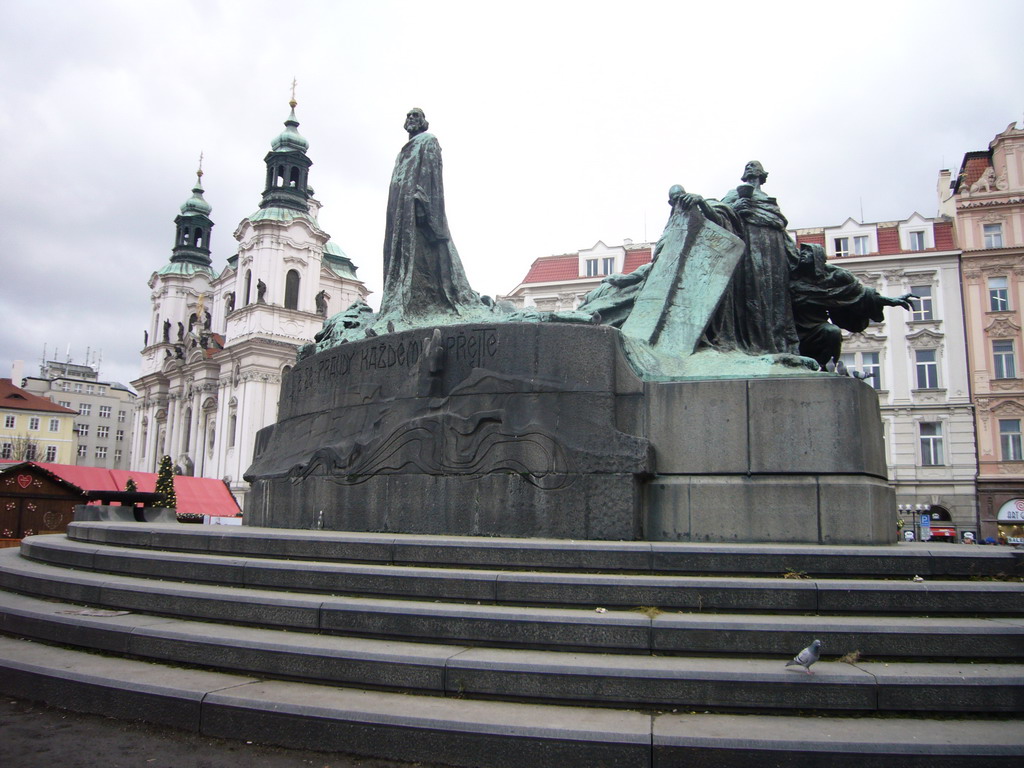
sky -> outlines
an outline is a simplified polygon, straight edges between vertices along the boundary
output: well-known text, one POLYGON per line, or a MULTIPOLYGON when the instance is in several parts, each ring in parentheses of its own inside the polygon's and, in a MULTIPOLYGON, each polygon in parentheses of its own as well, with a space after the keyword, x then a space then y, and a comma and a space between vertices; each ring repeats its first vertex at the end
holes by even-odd
POLYGON ((937 215, 936 181, 940 168, 958 169, 965 152, 986 149, 993 136, 1024 116, 1023 4, 1019 0, 808 2, 533 2, 346 0, 0 0, 0 131, 4 138, 0 218, 0 377, 19 359, 33 376, 43 356, 99 364, 101 379, 128 382, 139 376, 143 331, 150 319, 149 277, 170 259, 179 207, 189 196, 201 152, 205 198, 213 206, 213 266, 219 271, 236 251, 233 230, 259 205, 270 142, 283 128, 294 78, 300 131, 310 142, 310 182, 323 205, 319 222, 351 259, 379 304, 387 190, 408 109, 422 107, 443 149, 447 212, 452 236, 474 290, 491 296, 512 291, 537 257, 606 245, 657 240, 668 216, 667 191, 676 182, 709 198, 735 187, 747 160, 760 159, 771 176, 766 185, 795 228, 937 215))

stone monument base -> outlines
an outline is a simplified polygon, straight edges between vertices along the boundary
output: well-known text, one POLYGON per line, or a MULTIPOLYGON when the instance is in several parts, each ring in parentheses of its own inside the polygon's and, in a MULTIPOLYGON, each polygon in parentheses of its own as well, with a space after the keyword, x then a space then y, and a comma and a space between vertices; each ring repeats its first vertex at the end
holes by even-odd
POLYGON ((283 383, 278 423, 261 431, 247 479, 252 483, 244 520, 247 525, 291 528, 578 539, 888 544, 896 535, 894 494, 886 479, 881 423, 875 391, 859 380, 822 373, 774 378, 643 382, 626 359, 620 331, 604 326, 523 323, 455 326, 390 334, 326 350, 299 362, 283 383))

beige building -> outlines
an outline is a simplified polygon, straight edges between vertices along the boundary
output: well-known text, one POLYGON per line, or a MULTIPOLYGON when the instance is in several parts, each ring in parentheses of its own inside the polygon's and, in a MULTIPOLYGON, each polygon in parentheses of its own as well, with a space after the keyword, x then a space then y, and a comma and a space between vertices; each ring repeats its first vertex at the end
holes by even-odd
POLYGON ((1009 539, 1024 544, 1024 453, 1022 449, 1022 427, 1024 423, 1024 381, 1021 377, 1019 359, 1023 345, 1021 308, 1024 303, 1024 130, 1012 123, 992 140, 987 150, 967 152, 953 186, 958 240, 963 250, 962 271, 969 364, 976 412, 976 427, 979 458, 977 483, 982 537, 997 536, 1000 532, 1009 539))
POLYGON ((73 463, 76 447, 75 420, 78 412, 16 386, 9 378, 0 378, 0 460, 13 461, 30 461, 68 464, 73 463))

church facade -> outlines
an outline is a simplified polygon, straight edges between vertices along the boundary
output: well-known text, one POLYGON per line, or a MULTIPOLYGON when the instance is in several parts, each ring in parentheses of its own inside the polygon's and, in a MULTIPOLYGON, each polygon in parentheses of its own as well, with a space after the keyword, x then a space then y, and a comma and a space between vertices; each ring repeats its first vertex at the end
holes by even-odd
POLYGON ((307 140, 298 133, 294 99, 284 129, 272 142, 266 158, 266 184, 258 210, 241 221, 234 233, 239 248, 220 271, 214 269, 209 245, 213 224, 210 204, 204 199, 200 169, 193 192, 175 219, 175 242, 169 261, 150 277, 152 313, 142 352, 141 377, 131 382, 139 395, 134 415, 132 468, 156 472, 162 455, 169 455, 183 474, 223 479, 241 504, 249 487, 242 476, 251 463, 257 430, 275 422, 282 377, 295 362, 297 349, 312 340, 325 318, 367 297, 368 290, 356 275, 356 267, 317 222, 320 205, 307 181, 311 164, 307 140))

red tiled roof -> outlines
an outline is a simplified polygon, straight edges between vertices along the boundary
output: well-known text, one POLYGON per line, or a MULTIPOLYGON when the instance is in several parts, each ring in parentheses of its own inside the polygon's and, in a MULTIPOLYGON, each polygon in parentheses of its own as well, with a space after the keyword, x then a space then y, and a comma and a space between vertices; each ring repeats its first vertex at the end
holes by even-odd
POLYGON ((936 250, 952 250, 956 248, 953 222, 951 221, 937 221, 933 223, 934 242, 936 250))
POLYGON ((897 226, 883 226, 879 225, 876 229, 878 242, 878 253, 881 255, 890 255, 900 253, 901 251, 899 235, 899 230, 897 226))
POLYGON ((963 179, 961 183, 968 187, 979 179, 991 164, 987 153, 980 153, 976 155, 965 157, 963 172, 963 179))
POLYGON ((563 255, 542 257, 535 260, 523 281, 525 283, 533 283, 572 280, 579 277, 579 267, 578 254, 567 254, 563 255))
MULTIPOLYGON (((128 478, 134 478, 139 492, 155 492, 157 473, 116 470, 96 467, 32 462, 28 462, 57 478, 82 490, 94 490, 109 491, 124 490, 128 478)), ((184 476, 175 476, 174 485, 178 513, 185 513, 235 517, 240 510, 234 498, 224 483, 218 479, 184 476)), ((24 461, 0 469, 0 474, 15 467, 24 466, 24 461)))
POLYGON ((797 245, 799 246, 805 243, 822 245, 820 246, 825 247, 825 237, 824 233, 818 233, 814 234, 801 234, 797 236, 796 241, 797 245))
POLYGON ((0 379, 0 408, 6 408, 31 411, 41 411, 77 415, 77 411, 56 404, 46 398, 31 393, 14 385, 10 378, 0 379))
POLYGON ((633 250, 627 251, 625 258, 623 273, 627 274, 631 273, 641 266, 650 262, 652 252, 652 248, 641 248, 633 250))

